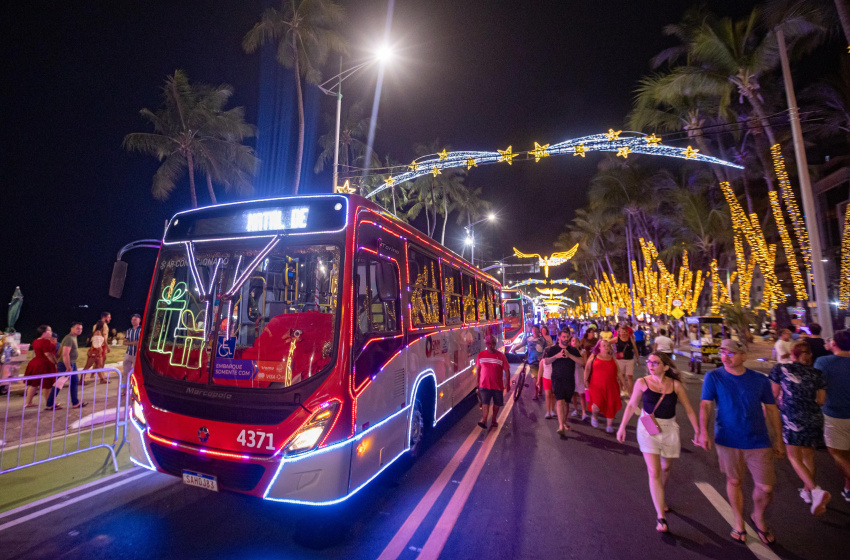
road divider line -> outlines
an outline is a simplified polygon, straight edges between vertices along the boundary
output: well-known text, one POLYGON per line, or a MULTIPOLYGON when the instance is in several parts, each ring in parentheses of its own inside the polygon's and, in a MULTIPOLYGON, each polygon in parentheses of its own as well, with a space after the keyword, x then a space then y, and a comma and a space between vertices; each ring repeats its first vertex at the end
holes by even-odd
POLYGON ((139 467, 132 467, 132 468, 119 472, 61 492, 27 504, 18 507, 0 514, 0 519, 15 515, 27 510, 62 498, 68 495, 80 492, 89 488, 103 484, 115 478, 121 478, 126 477, 135 472, 144 470, 139 467))
POLYGON ((477 480, 514 403, 514 399, 509 398, 507 404, 499 415, 497 427, 489 432, 464 476, 446 508, 442 514, 418 556, 418 560, 437 560, 441 553, 477 480))
MULTIPOLYGON (((715 488, 708 483, 704 482, 695 482, 695 484, 720 514, 730 524, 730 532, 734 525, 735 521, 733 511, 731 506, 720 494, 715 488)), ((746 545, 753 554, 761 560, 782 560, 779 556, 768 547, 762 543, 757 534, 750 525, 745 523, 745 528, 748 536, 746 545)))
POLYGON ((457 469, 481 433, 481 428, 476 426, 469 435, 419 502, 378 558, 378 560, 394 560, 406 550, 406 546, 425 518, 451 479, 457 469))
POLYGON ((77 497, 32 513, 0 525, 0 532, 23 523, 82 501, 108 491, 135 481, 141 478, 151 475, 155 471, 146 471, 130 478, 122 480, 77 497))

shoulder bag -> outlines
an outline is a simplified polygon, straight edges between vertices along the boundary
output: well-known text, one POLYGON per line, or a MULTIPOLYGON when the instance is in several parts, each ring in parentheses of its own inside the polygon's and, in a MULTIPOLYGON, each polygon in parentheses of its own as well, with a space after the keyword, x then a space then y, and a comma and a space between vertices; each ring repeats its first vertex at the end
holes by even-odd
MULTIPOLYGON (((665 396, 663 384, 662 385, 662 389, 661 398, 656 402, 652 413, 644 414, 639 417, 639 421, 643 426, 649 435, 656 435, 661 433, 661 428, 655 417, 655 412, 665 396)), ((648 383, 647 388, 648 390, 648 383)))

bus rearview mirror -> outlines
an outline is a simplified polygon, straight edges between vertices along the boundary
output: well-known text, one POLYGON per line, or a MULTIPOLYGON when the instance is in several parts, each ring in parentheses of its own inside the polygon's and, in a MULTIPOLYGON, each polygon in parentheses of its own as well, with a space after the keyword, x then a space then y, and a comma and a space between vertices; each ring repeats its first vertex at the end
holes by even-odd
POLYGON ((127 269, 127 263, 123 261, 119 260, 114 263, 109 290, 109 296, 116 298, 121 298, 123 293, 123 289, 126 277, 127 269))

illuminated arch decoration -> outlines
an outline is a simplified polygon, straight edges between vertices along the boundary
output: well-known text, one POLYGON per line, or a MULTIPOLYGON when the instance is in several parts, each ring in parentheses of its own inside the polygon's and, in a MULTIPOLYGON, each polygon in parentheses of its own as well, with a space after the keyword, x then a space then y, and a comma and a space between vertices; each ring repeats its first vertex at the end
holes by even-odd
MULTIPOLYGON (((562 278, 564 279, 548 280, 548 284, 555 284, 581 287, 589 290, 590 287, 579 282, 577 282, 568 278, 562 278)), ((547 280, 533 279, 528 279, 526 280, 515 284, 504 289, 513 289, 528 285, 543 284, 547 284, 547 280)))
POLYGON ((406 171, 394 176, 390 176, 384 183, 365 196, 370 199, 397 184, 413 180, 429 173, 437 175, 444 169, 459 167, 464 167, 468 170, 481 164, 505 162, 511 166, 514 159, 533 159, 537 162, 547 157, 558 155, 569 155, 585 157, 586 153, 595 151, 614 152, 620 157, 627 158, 631 153, 655 155, 679 158, 743 169, 742 166, 710 156, 700 154, 698 150, 691 147, 683 148, 663 145, 659 137, 636 132, 615 131, 611 128, 608 133, 592 135, 568 140, 552 145, 548 144, 542 145, 536 142, 533 149, 523 152, 513 152, 510 145, 505 150, 489 151, 469 151, 443 152, 414 160, 408 167, 406 171))

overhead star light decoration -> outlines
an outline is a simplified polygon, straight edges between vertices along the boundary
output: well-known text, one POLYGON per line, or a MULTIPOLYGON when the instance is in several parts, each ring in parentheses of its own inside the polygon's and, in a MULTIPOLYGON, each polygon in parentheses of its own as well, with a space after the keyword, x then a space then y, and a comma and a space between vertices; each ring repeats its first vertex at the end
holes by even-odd
POLYGON ((544 257, 537 253, 531 254, 524 254, 514 247, 513 249, 516 256, 520 258, 538 258, 540 266, 544 266, 545 277, 549 278, 549 267, 557 266, 565 263, 575 255, 579 246, 578 243, 568 251, 554 253, 548 257, 544 257))
POLYGON ((500 155, 499 162, 504 161, 511 165, 512 165, 512 160, 521 153, 512 153, 512 146, 508 146, 507 150, 497 150, 500 155))
MULTIPOLYGON (((743 170, 743 166, 714 157, 700 154, 698 149, 668 146, 661 143, 661 139, 654 135, 646 135, 641 133, 616 131, 611 128, 608 133, 591 135, 568 140, 552 145, 535 143, 533 148, 524 152, 513 152, 511 146, 504 150, 488 151, 458 151, 450 152, 446 150, 415 160, 408 166, 406 171, 393 176, 394 184, 401 184, 415 179, 428 173, 440 174, 433 169, 442 170, 450 168, 466 168, 486 164, 504 162, 512 164, 515 159, 543 159, 542 150, 549 156, 566 155, 585 157, 585 153, 596 151, 618 153, 628 149, 628 153, 654 155, 684 159, 725 166, 743 170), (474 160, 475 165, 470 165, 470 160, 474 160)), ((365 196, 372 199, 381 192, 392 187, 386 182, 365 196)))
MULTIPOLYGON (((345 194, 353 194, 357 192, 357 188, 350 186, 350 180, 346 180, 343 185, 338 185, 334 188, 336 193, 345 194)), ((392 186, 392 177, 387 182, 388 186, 392 186)))
POLYGON ((622 158, 627 159, 628 155, 631 151, 628 146, 624 146, 620 148, 619 149, 616 155, 619 157, 624 157, 622 158))
POLYGON ((535 142, 535 148, 529 152, 535 159, 535 162, 539 162, 541 158, 548 157, 550 155, 547 150, 550 144, 546 144, 542 146, 539 143, 535 142))

